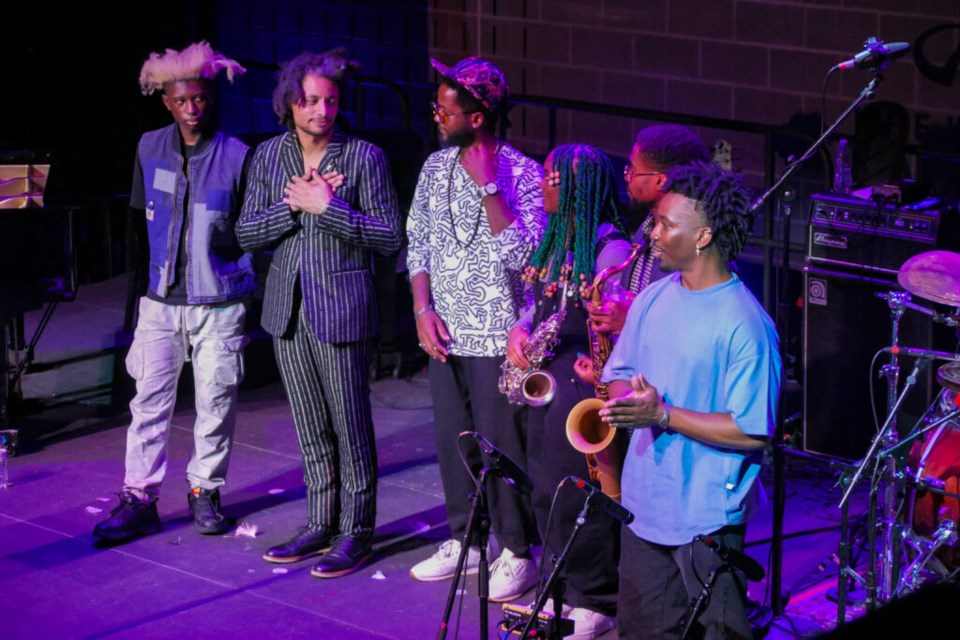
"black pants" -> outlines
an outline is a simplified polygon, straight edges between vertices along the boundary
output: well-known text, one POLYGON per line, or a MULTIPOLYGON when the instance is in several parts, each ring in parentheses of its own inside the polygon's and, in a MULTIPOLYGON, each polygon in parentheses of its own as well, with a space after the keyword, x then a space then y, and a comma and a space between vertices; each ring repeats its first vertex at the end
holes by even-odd
MULTIPOLYGON (((586 495, 567 482, 557 491, 558 484, 567 476, 577 476, 589 482, 589 471, 584 454, 574 449, 567 440, 565 428, 567 417, 574 405, 582 399, 595 397, 595 389, 577 379, 573 370, 576 353, 566 349, 545 367, 557 380, 557 394, 553 401, 544 407, 531 407, 526 410, 528 467, 534 483, 533 506, 543 545, 543 571, 546 576, 553 568, 552 559, 559 556, 574 528, 576 519, 584 506, 586 495), (555 491, 557 496, 547 534, 548 519, 555 491)), ((615 615, 618 586, 618 563, 620 548, 620 523, 601 510, 590 512, 567 557, 565 566, 560 575, 565 587, 564 601, 571 606, 587 608, 608 615, 615 615)))
MULTIPOLYGON (((681 620, 687 612, 690 602, 699 596, 711 573, 723 563, 720 557, 702 542, 697 541, 678 546, 656 545, 640 538, 624 526, 622 540, 620 592, 618 607, 618 632, 620 640, 680 638, 683 628, 681 620)), ((729 570, 718 572, 708 605, 697 620, 706 629, 705 640, 753 638, 745 609, 744 586, 739 577, 729 570)), ((743 550, 745 526, 727 528, 711 536, 731 549, 743 550)))
MULTIPOLYGON (((474 482, 460 459, 459 446, 475 478, 485 463, 476 442, 469 438, 457 438, 462 431, 476 431, 482 434, 511 459, 521 465, 525 459, 525 444, 520 422, 520 407, 510 405, 497 387, 502 357, 470 357, 448 356, 446 364, 432 359, 428 367, 433 401, 437 456, 444 491, 447 517, 453 538, 460 540, 465 532, 470 505, 469 496, 474 490, 474 482)), ((501 548, 507 548, 520 557, 529 557, 529 547, 535 536, 535 525, 528 497, 523 496, 498 478, 490 476, 486 484, 492 530, 501 548)))

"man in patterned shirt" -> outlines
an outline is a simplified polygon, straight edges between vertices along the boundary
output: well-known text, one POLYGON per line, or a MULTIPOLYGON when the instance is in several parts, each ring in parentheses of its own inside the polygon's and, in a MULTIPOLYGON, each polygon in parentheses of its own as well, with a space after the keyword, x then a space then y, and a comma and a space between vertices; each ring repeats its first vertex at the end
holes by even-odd
MULTIPOLYGON (((521 305, 521 271, 539 242, 545 226, 541 189, 542 170, 537 163, 495 138, 495 127, 510 89, 501 70, 484 60, 470 56, 451 68, 431 60, 442 77, 433 109, 443 149, 430 155, 421 172, 407 224, 409 242, 408 263, 420 346, 431 356, 429 375, 434 408, 437 455, 445 496, 447 517, 453 538, 444 542, 436 554, 412 567, 411 574, 417 580, 432 581, 453 577, 466 524, 474 481, 460 459, 460 450, 474 474, 484 463, 475 441, 457 437, 463 431, 478 431, 511 459, 522 462, 525 458, 517 408, 509 404, 497 386, 509 331, 521 305)), ((528 499, 500 481, 488 485, 492 529, 503 552, 491 567, 489 599, 498 602, 516 599, 537 581, 529 546, 535 530, 528 499)), ((467 554, 466 573, 477 573, 479 552, 472 547, 467 554)))

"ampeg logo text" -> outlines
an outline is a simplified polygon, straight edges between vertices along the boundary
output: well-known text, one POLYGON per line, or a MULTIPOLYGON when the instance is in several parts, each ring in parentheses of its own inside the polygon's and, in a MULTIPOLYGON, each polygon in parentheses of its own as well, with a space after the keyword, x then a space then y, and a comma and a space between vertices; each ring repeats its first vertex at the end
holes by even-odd
POLYGON ((847 238, 845 237, 831 234, 823 232, 815 232, 813 241, 815 245, 831 247, 842 249, 848 249, 847 238))

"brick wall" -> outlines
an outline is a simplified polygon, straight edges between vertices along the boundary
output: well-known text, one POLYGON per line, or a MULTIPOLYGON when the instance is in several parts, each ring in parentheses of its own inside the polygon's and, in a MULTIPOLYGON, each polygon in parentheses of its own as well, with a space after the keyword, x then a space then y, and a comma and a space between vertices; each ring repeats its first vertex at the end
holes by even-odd
MULTIPOLYGON (((911 141, 927 148, 954 152, 960 148, 960 128, 955 111, 960 101, 955 69, 948 67, 951 55, 960 50, 960 2, 953 0, 532 0, 365 0, 330 2, 299 0, 218 0, 214 11, 218 48, 253 64, 248 76, 224 96, 224 126, 231 131, 278 131, 268 100, 273 86, 273 66, 303 50, 319 50, 347 45, 367 75, 380 76, 396 84, 409 101, 414 129, 426 138, 433 128, 426 109, 436 79, 427 62, 431 55, 451 64, 466 55, 481 55, 497 62, 506 72, 515 93, 645 109, 691 117, 714 117, 817 133, 820 125, 822 82, 830 67, 860 51, 866 37, 875 35, 888 42, 907 41, 915 50, 889 67, 876 98, 905 104, 911 117, 911 141)), ((517 106, 511 114, 510 141, 535 157, 546 154, 550 132, 558 143, 586 140, 621 158, 627 154, 632 133, 650 121, 559 111, 551 130, 545 107, 517 106)), ((753 134, 701 127, 698 132, 709 142, 723 137, 734 145, 735 161, 756 187, 763 181, 763 138, 753 134)), ((826 119, 832 122, 871 78, 864 70, 833 73, 826 87, 826 119)), ((366 127, 399 127, 400 110, 395 97, 385 88, 365 88, 366 127)), ((801 142, 780 140, 777 149, 778 170, 788 155, 804 149, 801 142)), ((807 179, 822 184, 823 166, 815 161, 803 172, 807 179)), ((854 130, 852 118, 840 130, 848 134, 854 130)))
MULTIPOLYGON (((218 48, 246 60, 270 67, 302 50, 347 45, 363 65, 363 73, 395 81, 409 98, 416 129, 425 135, 432 128, 426 109, 435 77, 428 65, 429 55, 451 64, 466 55, 486 56, 504 67, 515 93, 642 108, 689 116, 709 116, 817 132, 821 107, 821 84, 830 67, 860 51, 866 37, 875 35, 888 42, 905 41, 914 45, 914 52, 890 66, 876 99, 902 102, 911 115, 911 141, 928 147, 954 151, 960 148, 956 113, 960 100, 955 69, 943 68, 960 48, 960 27, 935 29, 960 24, 960 2, 953 0, 556 0, 376 0, 325 2, 298 0, 218 0, 216 10, 218 48)), ((257 67, 226 96, 225 125, 235 131, 264 131, 277 129, 268 101, 274 73, 257 67)), ((631 133, 646 123, 639 120, 561 113, 556 120, 557 142, 588 141, 618 156, 627 155, 631 133)), ((534 155, 546 153, 547 113, 542 107, 517 107, 512 114, 510 140, 534 155)), ((870 78, 864 70, 835 73, 827 84, 826 117, 831 121, 851 102, 870 78)), ((751 135, 703 129, 707 141, 723 136, 734 143, 737 161, 749 174, 758 175, 762 162, 762 141, 751 135)), ((366 126, 396 126, 399 114, 390 92, 373 88, 363 96, 374 117, 366 126)), ((840 131, 851 133, 852 119, 840 131)))
MULTIPOLYGON (((516 92, 659 110, 670 113, 716 117, 817 131, 821 106, 821 87, 827 70, 860 51, 867 36, 876 36, 887 42, 905 41, 915 45, 914 52, 889 67, 876 99, 901 102, 911 113, 911 142, 954 151, 959 147, 957 114, 960 97, 955 69, 937 71, 960 47, 960 25, 929 34, 936 27, 960 24, 960 2, 951 0, 539 0, 434 0, 430 5, 432 55, 451 61, 468 54, 479 54, 497 62, 506 70, 516 92), (950 78, 951 85, 939 84, 934 78, 939 72, 950 78)), ((630 140, 623 137, 623 125, 601 118, 573 116, 558 118, 559 142, 586 139, 613 153, 625 154, 630 140)), ((827 86, 826 117, 831 121, 857 96, 871 76, 862 70, 833 73, 827 86)), ((542 153, 543 115, 516 112, 512 136, 534 153, 542 153)), ((751 136, 714 131, 701 131, 708 140, 717 135, 731 138, 747 171, 758 170, 762 154, 751 136)), ((850 133, 853 129, 852 118, 840 131, 850 133)), ((644 123, 626 122, 627 129, 634 130, 644 123)))

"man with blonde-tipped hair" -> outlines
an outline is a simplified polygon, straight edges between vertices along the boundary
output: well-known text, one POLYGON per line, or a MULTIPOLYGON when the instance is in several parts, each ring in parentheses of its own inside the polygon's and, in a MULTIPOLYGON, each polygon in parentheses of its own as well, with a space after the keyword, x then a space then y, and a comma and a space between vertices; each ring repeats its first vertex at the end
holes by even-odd
POLYGON ((139 320, 125 365, 136 382, 137 392, 130 405, 132 419, 127 434, 126 473, 118 507, 94 528, 94 536, 107 542, 121 542, 161 530, 156 502, 167 465, 167 437, 175 404, 178 378, 186 361, 192 361, 197 415, 194 427, 194 447, 187 467, 188 501, 192 517, 201 534, 221 534, 230 526, 221 509, 219 489, 225 482, 235 422, 237 388, 243 376, 242 357, 245 311, 243 298, 257 287, 251 257, 239 247, 233 229, 242 204, 247 145, 215 129, 216 77, 224 70, 229 81, 246 70, 202 41, 183 49, 151 54, 141 69, 140 86, 145 96, 158 90, 174 124, 142 135, 136 151, 130 207, 145 217, 149 246, 149 287, 139 306, 139 320))

